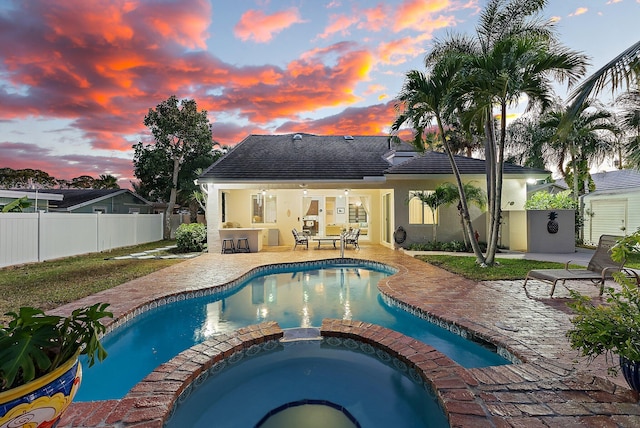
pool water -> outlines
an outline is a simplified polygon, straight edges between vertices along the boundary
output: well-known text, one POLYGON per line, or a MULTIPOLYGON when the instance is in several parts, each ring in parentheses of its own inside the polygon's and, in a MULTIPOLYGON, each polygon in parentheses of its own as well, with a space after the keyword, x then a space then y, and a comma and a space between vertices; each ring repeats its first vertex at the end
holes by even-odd
POLYGON ((179 405, 165 428, 200 427, 204 428, 267 427, 289 428, 308 427, 355 427, 349 420, 334 424, 329 422, 341 419, 342 414, 331 414, 328 408, 297 408, 293 415, 277 414, 265 420, 273 424, 260 424, 270 412, 285 404, 308 400, 333 403, 344 408, 361 427, 449 427, 448 422, 436 399, 427 391, 422 383, 414 381, 406 374, 393 367, 393 363, 385 364, 375 356, 348 350, 344 348, 333 348, 313 341, 286 343, 276 351, 241 360, 212 376, 192 391, 188 399, 179 405))
POLYGON ((377 324, 415 338, 434 347, 464 367, 481 367, 508 364, 507 360, 479 345, 383 302, 377 288, 379 280, 389 275, 389 272, 367 268, 345 267, 334 267, 281 272, 253 277, 240 287, 228 292, 171 303, 148 311, 104 337, 103 343, 109 355, 106 360, 88 369, 85 363, 82 385, 76 397, 76 401, 90 401, 122 398, 130 389, 158 366, 184 350, 211 337, 232 331, 245 326, 273 320, 285 329, 290 328, 320 326, 324 318, 351 319, 377 324))

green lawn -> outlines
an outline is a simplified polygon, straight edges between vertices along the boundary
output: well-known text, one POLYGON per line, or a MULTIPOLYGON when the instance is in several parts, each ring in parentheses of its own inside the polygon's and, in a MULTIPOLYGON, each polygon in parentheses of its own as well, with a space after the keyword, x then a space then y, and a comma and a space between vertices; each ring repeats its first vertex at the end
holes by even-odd
MULTIPOLYGON (((421 260, 440 267, 446 270, 477 281, 494 280, 513 280, 524 279, 528 271, 534 269, 546 269, 563 268, 565 263, 560 263, 517 259, 497 258, 498 264, 492 267, 482 268, 475 263, 475 257, 469 256, 427 255, 421 255, 415 257, 421 260)), ((640 254, 632 254, 629 259, 625 264, 625 267, 640 269, 640 254)), ((575 265, 569 265, 573 268, 584 268, 583 266, 575 265)))
MULTIPOLYGON (((475 263, 475 257, 469 256, 427 255, 421 255, 416 258, 442 268, 446 270, 477 281, 498 280, 513 280, 524 279, 528 271, 534 269, 551 269, 564 267, 564 264, 552 262, 536 261, 520 259, 506 259, 498 258, 498 264, 491 267, 482 268, 475 263)), ((580 268, 580 266, 574 265, 570 266, 580 268)))
POLYGON ((1 315, 11 311, 15 311, 22 306, 31 306, 47 310, 143 276, 168 266, 181 262, 184 259, 106 260, 109 258, 139 252, 173 244, 175 241, 162 241, 131 247, 121 248, 108 252, 91 254, 0 269, 0 320, 7 320, 1 315))

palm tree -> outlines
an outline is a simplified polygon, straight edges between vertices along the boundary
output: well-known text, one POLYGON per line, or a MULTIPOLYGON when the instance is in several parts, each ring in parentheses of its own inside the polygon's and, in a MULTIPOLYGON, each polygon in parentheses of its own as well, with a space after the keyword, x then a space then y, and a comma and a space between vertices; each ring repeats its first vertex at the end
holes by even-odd
POLYGON ((549 129, 544 129, 539 126, 540 122, 540 112, 535 111, 523 115, 511 123, 507 128, 507 149, 511 154, 507 162, 521 165, 527 167, 540 169, 544 169, 548 166, 546 160, 550 157, 548 145, 552 131, 549 129))
POLYGON ((584 72, 586 60, 583 56, 560 45, 554 40, 551 23, 540 19, 538 14, 547 1, 509 0, 491 0, 481 15, 475 40, 465 37, 453 37, 437 43, 432 53, 427 56, 427 64, 450 54, 463 55, 465 59, 453 95, 458 101, 458 106, 463 115, 465 127, 482 120, 485 137, 485 156, 487 163, 487 185, 489 205, 489 224, 488 245, 485 264, 493 264, 498 243, 501 212, 502 175, 506 134, 506 120, 509 107, 516 105, 523 95, 527 95, 529 101, 528 110, 538 104, 543 110, 551 104, 551 78, 574 81, 584 72), (500 120, 497 131, 494 118, 494 108, 498 109, 500 120))
MULTIPOLYGON (((403 86, 397 98, 397 104, 398 116, 391 127, 392 133, 397 133, 403 125, 408 124, 414 129, 414 137, 412 144, 420 151, 424 151, 425 143, 425 132, 431 129, 434 120, 438 129, 435 138, 439 138, 449 160, 457 186, 461 203, 461 213, 465 227, 465 233, 473 237, 473 230, 460 173, 458 169, 451 149, 448 143, 446 126, 448 114, 447 110, 451 104, 449 97, 455 76, 460 69, 461 62, 457 56, 452 54, 443 58, 432 66, 429 75, 415 69, 407 72, 403 86)), ((475 239, 470 239, 476 259, 479 264, 484 264, 484 257, 480 248, 475 239)))
POLYGON ((437 226, 436 215, 437 209, 441 206, 450 204, 458 198, 458 194, 456 186, 450 183, 443 183, 435 188, 433 191, 423 192, 414 192, 413 197, 418 198, 422 203, 430 208, 432 217, 432 233, 433 243, 437 242, 437 226))
POLYGON ((589 168, 592 163, 601 161, 605 157, 612 152, 613 138, 618 129, 614 122, 613 114, 595 103, 586 100, 571 121, 567 121, 569 115, 572 115, 571 107, 553 109, 544 115, 539 124, 540 128, 553 130, 548 143, 553 157, 567 184, 571 183, 573 191, 573 197, 577 207, 578 196, 585 193, 584 183, 590 179, 589 168), (562 128, 564 123, 571 124, 569 128, 562 128), (569 157, 569 164, 565 169, 565 160, 569 157))
MULTIPOLYGON (((486 205, 486 193, 479 187, 477 187, 470 182, 468 182, 463 184, 464 193, 468 203, 472 204, 484 211, 486 205)), ((453 199, 452 203, 458 202, 458 210, 460 217, 461 226, 464 231, 463 217, 461 210, 462 206, 458 194, 455 195, 457 196, 453 199)), ((468 239, 468 235, 463 233, 463 239, 467 248, 471 248, 471 243, 468 239)), ((443 185, 454 186, 450 183, 446 183, 443 185)), ((474 241, 476 241, 474 236, 474 241)))
POLYGON ((598 94, 603 89, 609 86, 614 91, 622 87, 630 88, 637 84, 640 77, 640 39, 614 58, 590 76, 571 93, 569 100, 572 101, 569 111, 574 116, 579 110, 581 105, 592 95, 598 94))
MULTIPOLYGON (((621 108, 618 122, 622 132, 621 138, 623 139, 622 146, 624 146, 629 164, 640 170, 640 83, 636 89, 627 91, 617 98, 615 104, 621 108)), ((622 169, 623 162, 621 152, 618 155, 619 168, 622 169)))
POLYGON ((117 182, 118 180, 114 175, 101 174, 98 179, 94 180, 94 189, 119 189, 120 187, 117 182))

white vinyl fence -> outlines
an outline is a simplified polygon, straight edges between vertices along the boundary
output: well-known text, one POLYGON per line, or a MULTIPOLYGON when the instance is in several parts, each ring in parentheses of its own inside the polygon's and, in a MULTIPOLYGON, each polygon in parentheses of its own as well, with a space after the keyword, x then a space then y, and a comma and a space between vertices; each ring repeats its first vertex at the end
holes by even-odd
POLYGON ((163 240, 163 214, 80 214, 58 213, 2 213, 0 217, 0 267, 47 260, 88 253, 107 251, 116 248, 163 240))

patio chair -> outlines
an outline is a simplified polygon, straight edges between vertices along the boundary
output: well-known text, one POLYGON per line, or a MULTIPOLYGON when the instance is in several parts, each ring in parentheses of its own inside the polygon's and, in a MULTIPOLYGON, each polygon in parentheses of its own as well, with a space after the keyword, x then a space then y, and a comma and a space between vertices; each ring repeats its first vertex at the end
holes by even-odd
POLYGON ((305 244, 307 250, 308 248, 309 241, 307 236, 301 235, 295 228, 291 230, 294 237, 295 243, 293 251, 294 250, 295 250, 298 244, 299 245, 305 244))
POLYGON ((550 297, 553 297, 557 281, 562 281, 561 284, 567 288, 564 284, 569 280, 590 280, 596 285, 600 286, 599 294, 603 295, 605 279, 612 279, 615 272, 621 272, 630 277, 635 277, 637 283, 640 281, 638 273, 630 269, 624 269, 624 261, 618 262, 611 259, 611 249, 620 237, 609 235, 602 235, 599 240, 596 250, 585 269, 569 269, 569 265, 571 261, 567 261, 564 269, 550 269, 532 270, 528 272, 523 285, 527 298, 529 296, 526 286, 529 279, 534 279, 551 284, 551 288, 550 297))
POLYGON ((345 245, 345 246, 350 244, 354 245, 354 249, 359 249, 359 246, 358 241, 360 233, 360 229, 354 229, 346 234, 344 239, 345 245))

